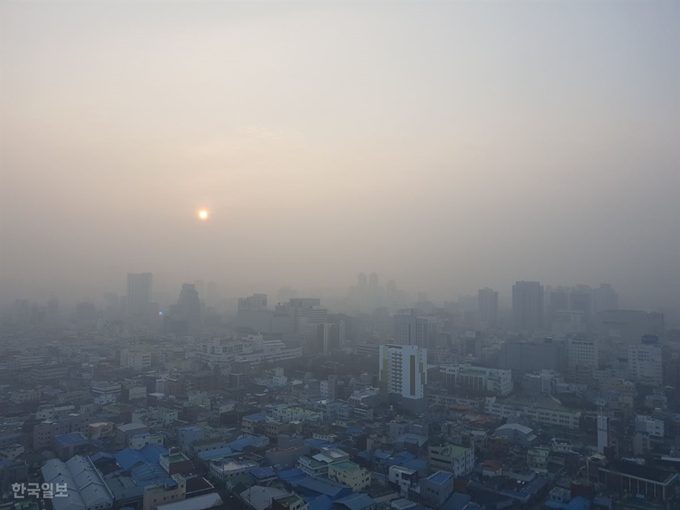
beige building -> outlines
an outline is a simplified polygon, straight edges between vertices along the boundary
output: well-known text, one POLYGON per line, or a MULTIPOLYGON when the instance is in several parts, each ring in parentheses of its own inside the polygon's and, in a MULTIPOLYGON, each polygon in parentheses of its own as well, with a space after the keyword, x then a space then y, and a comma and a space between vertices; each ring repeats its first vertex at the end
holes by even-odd
POLYGON ((328 476, 330 480, 350 486, 355 493, 361 491, 370 486, 371 480, 371 473, 365 469, 352 462, 347 461, 328 465, 328 476))

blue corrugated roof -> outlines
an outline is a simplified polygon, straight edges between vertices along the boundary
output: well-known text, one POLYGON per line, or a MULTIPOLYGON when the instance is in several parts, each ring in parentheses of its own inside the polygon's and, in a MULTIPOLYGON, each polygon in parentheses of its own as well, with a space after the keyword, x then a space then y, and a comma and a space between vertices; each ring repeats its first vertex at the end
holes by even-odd
POLYGON ((138 463, 145 463, 146 461, 142 456, 140 452, 129 448, 126 448, 115 454, 114 456, 117 462, 123 470, 128 470, 138 463))
POLYGON ((278 473, 279 478, 284 481, 304 476, 305 474, 301 469, 295 468, 296 469, 285 470, 278 473))
POLYGON ((467 494, 461 493, 453 493, 449 499, 445 502, 443 506, 443 510, 461 510, 471 501, 471 496, 467 494))
POLYGON ((442 471, 438 471, 427 478, 430 482, 441 485, 447 482, 453 477, 452 473, 442 471))
POLYGON ((244 448, 253 444, 253 439, 249 437, 245 437, 231 442, 227 445, 234 451, 243 451, 244 448))
POLYGON ((374 456, 378 459, 385 459, 389 458, 392 454, 393 453, 389 452, 379 449, 377 449, 374 454, 374 456))
POLYGON ((335 500, 353 493, 351 487, 332 483, 328 479, 314 478, 307 476, 302 478, 289 480, 289 483, 302 492, 308 494, 316 494, 320 495, 324 494, 335 500))
POLYGON ((374 500, 367 495, 362 493, 355 493, 348 496, 342 498, 335 501, 335 504, 340 504, 345 506, 351 510, 362 510, 366 508, 371 508, 376 504, 374 500))
POLYGON ((249 470, 250 474, 254 476, 257 479, 265 479, 275 477, 277 476, 274 470, 270 467, 259 467, 261 468, 256 468, 249 470))
POLYGON ((233 452, 231 448, 227 446, 213 450, 209 450, 198 453, 198 457, 203 460, 211 460, 226 457, 233 455, 233 452))
POLYGON ((154 483, 161 483, 167 478, 168 474, 159 464, 150 464, 141 464, 131 469, 130 474, 132 478, 137 486, 145 486, 154 483))
POLYGON ((571 500, 567 506, 567 510, 589 510, 591 506, 591 500, 581 496, 577 496, 571 500))
POLYGON ((54 437, 56 441, 63 445, 65 445, 82 442, 88 439, 79 432, 75 433, 69 433, 54 437))
POLYGON ((329 441, 321 439, 315 438, 309 438, 303 440, 303 443, 308 446, 315 448, 320 448, 325 447, 329 445, 329 441))
POLYGON ((357 435, 362 433, 363 429, 359 427, 348 427, 346 430, 346 434, 349 435, 357 435))
POLYGON ((98 452, 91 456, 90 455, 90 459, 93 463, 98 461, 102 459, 115 459, 115 455, 103 452, 98 452))
POLYGON ((333 501, 329 497, 325 495, 321 495, 308 501, 308 510, 331 510, 333 506, 333 501))
POLYGON ((149 444, 145 446, 140 450, 141 454, 147 462, 158 463, 161 455, 164 455, 168 453, 168 449, 161 445, 153 444, 149 444))

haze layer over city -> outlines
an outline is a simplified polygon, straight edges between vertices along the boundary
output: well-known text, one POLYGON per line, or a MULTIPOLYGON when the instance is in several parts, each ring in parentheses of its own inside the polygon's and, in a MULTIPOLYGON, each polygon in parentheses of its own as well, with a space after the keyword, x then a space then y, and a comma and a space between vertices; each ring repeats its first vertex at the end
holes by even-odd
POLYGON ((680 499, 680 1, 596 1, 214 2, 44 1, 0 1, 0 510, 679 510, 680 499))
POLYGON ((153 272, 155 300, 174 299, 182 282, 218 281, 222 294, 233 299, 248 292, 270 292, 285 285, 326 297, 343 297, 359 271, 376 272, 415 295, 420 291, 441 302, 493 286, 508 301, 514 280, 536 280, 548 285, 613 284, 631 308, 677 307, 680 294, 679 172, 680 80, 678 2, 524 3, 294 3, 254 4, 5 2, 2 6, 2 172, 0 210, 0 274, 4 306, 19 297, 43 302, 56 295, 65 303, 99 300, 105 292, 125 293, 125 273, 153 272), (195 213, 203 207, 211 212, 208 221, 200 221, 195 213))

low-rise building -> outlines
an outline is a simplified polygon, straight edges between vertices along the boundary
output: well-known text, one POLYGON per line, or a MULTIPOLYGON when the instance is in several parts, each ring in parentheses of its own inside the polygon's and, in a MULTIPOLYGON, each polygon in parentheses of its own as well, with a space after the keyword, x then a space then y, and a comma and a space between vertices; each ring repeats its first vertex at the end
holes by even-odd
POLYGON ((475 459, 474 451, 468 448, 447 443, 437 445, 430 445, 428 449, 428 456, 431 468, 453 473, 455 477, 465 476, 471 473, 474 469, 475 459))
POLYGON ((352 462, 346 461, 330 464, 328 467, 328 478, 336 482, 352 487, 354 492, 360 492, 370 486, 371 480, 371 473, 365 469, 352 462))

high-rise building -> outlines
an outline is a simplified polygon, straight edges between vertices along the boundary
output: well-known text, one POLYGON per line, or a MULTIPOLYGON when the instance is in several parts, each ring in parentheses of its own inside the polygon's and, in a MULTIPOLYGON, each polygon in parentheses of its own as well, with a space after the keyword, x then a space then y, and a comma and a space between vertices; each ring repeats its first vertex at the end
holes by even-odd
POLYGON ((394 316, 395 330, 395 343, 401 345, 410 345, 427 348, 435 342, 438 334, 441 330, 441 322, 435 317, 418 315, 416 310, 413 309, 399 310, 394 316))
POLYGON ((481 323, 488 326, 492 326, 496 324, 498 316, 498 293, 490 288, 478 289, 478 307, 479 319, 481 323))
POLYGON ((379 286, 379 277, 377 273, 374 272, 369 275, 368 282, 368 286, 372 289, 377 289, 379 286))
POLYGON ((569 310, 569 294, 568 289, 561 287, 556 288, 549 288, 547 292, 547 319, 549 323, 552 323, 556 318, 559 311, 569 310))
POLYGON ((358 277, 357 278, 357 285, 358 289, 365 289, 368 285, 368 278, 366 274, 364 273, 359 273, 358 277))
POLYGON ((427 382, 427 350, 413 345, 381 345, 379 355, 379 382, 381 390, 385 393, 391 401, 412 411, 419 412, 426 408, 425 391, 425 386, 427 382))
POLYGON ((610 284, 600 284, 599 288, 593 290, 594 300, 593 298, 594 311, 599 312, 605 310, 613 310, 618 309, 618 296, 610 284))
POLYGON ((663 375, 662 368, 663 364, 662 349, 659 343, 658 335, 644 335, 639 344, 633 344, 628 347, 628 365, 630 378, 634 381, 645 385, 654 386, 661 386, 663 381, 663 375))
POLYGON ((182 317, 187 320, 193 325, 200 323, 201 313, 201 307, 198 293, 194 284, 183 284, 177 304, 178 310, 182 317))
POLYGON ((539 282, 519 281, 513 285, 512 292, 512 303, 514 327, 520 331, 535 332, 541 330, 544 324, 544 291, 539 282))
POLYGON ((594 371, 598 368, 599 356, 598 343, 596 339, 586 337, 581 335, 577 335, 569 339, 568 348, 568 360, 569 376, 572 382, 587 384, 591 381, 594 371))
POLYGON ((127 290, 126 303, 128 315, 135 316, 137 315, 142 316, 148 314, 152 300, 152 294, 153 278, 152 273, 146 273, 137 274, 128 273, 127 278, 127 290))
POLYGON ((561 344, 551 341, 547 341, 532 343, 507 341, 501 348, 499 355, 499 367, 525 372, 529 372, 538 371, 544 369, 558 370, 561 344))
POLYGON ((600 413, 597 418, 597 449, 599 453, 605 453, 605 448, 609 446, 608 433, 608 418, 600 413))
POLYGON ((588 286, 580 285, 571 291, 569 301, 570 305, 569 309, 572 311, 582 312, 583 316, 586 320, 590 320, 593 311, 592 306, 592 291, 588 286))

